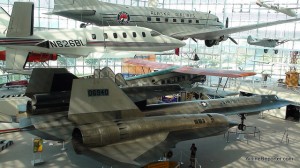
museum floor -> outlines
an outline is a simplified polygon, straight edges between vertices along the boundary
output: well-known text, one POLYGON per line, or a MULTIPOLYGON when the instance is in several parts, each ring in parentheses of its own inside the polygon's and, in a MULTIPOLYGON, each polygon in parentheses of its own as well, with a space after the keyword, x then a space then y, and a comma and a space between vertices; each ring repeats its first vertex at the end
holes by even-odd
MULTIPOLYGON (((223 135, 178 143, 174 151, 174 159, 175 159, 184 163, 181 167, 188 167, 189 163, 190 147, 192 143, 195 143, 198 149, 196 154, 197 160, 200 164, 202 168, 205 167, 300 167, 300 124, 297 122, 288 121, 266 115, 262 119, 260 115, 247 116, 246 125, 257 126, 261 132, 260 141, 257 133, 255 138, 253 135, 248 135, 248 144, 246 140, 242 141, 236 139, 236 134, 230 134, 228 144, 223 135), (284 134, 287 129, 288 137, 284 134)), ((0 153, 0 168, 11 168, 9 167, 20 168, 31 167, 31 161, 33 158, 33 153, 32 140, 33 136, 24 131, 4 134, 0 134, 0 139, 10 139, 14 140, 14 144, 1 152, 0 153)), ((42 159, 44 159, 45 163, 35 167, 46 167, 48 168, 63 167, 67 168, 72 167, 110 167, 103 165, 99 162, 83 156, 75 154, 69 143, 66 144, 67 151, 61 151, 62 144, 60 143, 49 141, 44 141, 44 150, 42 154, 42 159)), ((239 117, 235 116, 231 116, 230 119, 237 121, 239 121, 239 117)))

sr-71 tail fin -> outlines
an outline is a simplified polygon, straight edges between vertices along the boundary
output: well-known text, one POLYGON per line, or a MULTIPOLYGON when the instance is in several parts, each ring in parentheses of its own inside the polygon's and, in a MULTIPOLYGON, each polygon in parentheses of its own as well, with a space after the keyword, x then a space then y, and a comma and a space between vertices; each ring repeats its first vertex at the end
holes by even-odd
POLYGON ((136 105, 133 102, 111 79, 107 78, 102 78, 98 79, 77 79, 73 80, 70 104, 68 118, 77 124, 84 124, 91 123, 100 122, 104 120, 118 120, 131 118, 142 117, 143 115, 136 105))

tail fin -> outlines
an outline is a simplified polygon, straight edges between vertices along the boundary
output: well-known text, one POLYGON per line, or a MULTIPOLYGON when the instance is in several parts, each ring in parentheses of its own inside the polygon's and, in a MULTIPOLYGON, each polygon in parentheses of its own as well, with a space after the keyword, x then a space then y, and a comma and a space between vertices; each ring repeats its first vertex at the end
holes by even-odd
POLYGON ((247 39, 248 44, 249 44, 254 41, 254 40, 250 34, 247 39))
POLYGON ((47 93, 63 91, 71 91, 73 78, 74 79, 78 78, 77 77, 69 72, 64 68, 34 68, 31 75, 29 83, 27 87, 25 95, 28 97, 32 98, 35 94, 47 93))
POLYGON ((9 24, 10 16, 1 6, 0 9, 0 33, 6 34, 5 33, 7 29, 9 24))
POLYGON ((107 78, 102 78, 98 79, 77 79, 73 80, 68 118, 78 124, 84 124, 98 122, 105 120, 116 120, 132 118, 140 117, 144 116, 138 108, 130 99, 111 79, 107 78))
POLYGON ((9 37, 27 37, 33 35, 34 17, 34 3, 32 2, 15 2, 13 6, 11 18, 9 22, 9 24, 6 36, 9 37))

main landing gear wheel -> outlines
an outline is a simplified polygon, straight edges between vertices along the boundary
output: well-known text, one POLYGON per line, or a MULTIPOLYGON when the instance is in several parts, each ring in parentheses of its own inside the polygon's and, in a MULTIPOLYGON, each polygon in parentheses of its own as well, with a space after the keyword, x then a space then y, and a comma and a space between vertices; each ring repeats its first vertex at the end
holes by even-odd
POLYGON ((89 23, 81 23, 80 26, 80 28, 85 28, 89 25, 91 24, 89 23))
POLYGON ((238 115, 241 119, 241 123, 238 125, 238 129, 242 131, 244 131, 246 129, 246 125, 244 123, 245 118, 246 120, 245 114, 240 114, 238 115))
POLYGON ((278 50, 276 48, 274 51, 275 54, 278 54, 278 50))
POLYGON ((86 28, 86 24, 85 23, 81 23, 80 26, 80 28, 86 28))
POLYGON ((264 53, 268 53, 268 49, 264 49, 264 53))

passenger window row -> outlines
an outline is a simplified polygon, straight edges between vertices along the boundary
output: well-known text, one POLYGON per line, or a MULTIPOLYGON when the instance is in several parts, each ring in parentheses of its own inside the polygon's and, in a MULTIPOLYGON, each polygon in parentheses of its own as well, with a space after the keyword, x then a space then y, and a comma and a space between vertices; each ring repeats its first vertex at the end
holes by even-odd
MULTIPOLYGON (((176 23, 178 19, 178 23, 179 22, 184 23, 194 23, 192 22, 196 23, 200 23, 200 22, 197 18, 196 20, 194 19, 179 19, 174 18, 173 17, 172 22, 176 23)), ((157 17, 155 18, 156 22, 160 22, 161 20, 161 18, 157 17)), ((152 17, 147 17, 147 21, 150 22, 152 21, 152 17)), ((165 22, 169 22, 169 18, 165 18, 165 22)))
MULTIPOLYGON (((128 36, 126 32, 123 32, 122 35, 123 38, 127 38, 128 36)), ((137 33, 136 32, 132 32, 132 37, 135 38, 137 37, 137 33)), ((108 39, 108 34, 106 33, 104 33, 104 39, 108 39)), ((113 33, 113 37, 116 38, 118 38, 118 34, 117 33, 113 33)), ((146 33, 144 32, 142 32, 142 37, 146 37, 146 33)))
POLYGON ((195 125, 196 124, 200 124, 205 123, 207 122, 203 119, 198 119, 194 120, 195 125))

